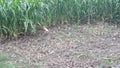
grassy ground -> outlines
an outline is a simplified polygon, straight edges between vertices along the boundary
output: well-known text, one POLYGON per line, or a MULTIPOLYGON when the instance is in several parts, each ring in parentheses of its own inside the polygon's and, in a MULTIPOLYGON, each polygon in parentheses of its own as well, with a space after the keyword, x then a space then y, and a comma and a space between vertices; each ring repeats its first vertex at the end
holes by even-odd
POLYGON ((15 61, 12 61, 8 54, 0 50, 0 68, 17 68, 17 65, 13 62, 15 61))
POLYGON ((118 28, 114 26, 110 26, 106 24, 92 25, 80 25, 74 24, 76 25, 68 25, 60 26, 49 28, 49 32, 46 32, 42 30, 39 30, 38 34, 35 36, 28 36, 20 38, 17 40, 6 41, 6 43, 4 43, 4 41, 1 42, 0 49, 1 50, 10 54, 11 58, 14 58, 14 60, 19 66, 19 68, 120 68, 120 28, 118 28))

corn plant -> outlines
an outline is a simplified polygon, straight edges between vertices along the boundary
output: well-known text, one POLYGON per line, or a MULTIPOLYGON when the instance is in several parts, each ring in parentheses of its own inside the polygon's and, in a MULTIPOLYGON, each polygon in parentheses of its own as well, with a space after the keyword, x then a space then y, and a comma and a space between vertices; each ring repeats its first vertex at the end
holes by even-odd
POLYGON ((31 33, 36 33, 37 30, 36 29, 37 27, 35 26, 41 26, 39 27, 54 25, 58 24, 60 22, 64 22, 64 21, 76 23, 92 23, 92 20, 97 21, 107 21, 111 23, 114 23, 119 24, 120 22, 120 1, 118 0, 0 0, 0 37, 17 37, 20 33, 24 34, 31 33))

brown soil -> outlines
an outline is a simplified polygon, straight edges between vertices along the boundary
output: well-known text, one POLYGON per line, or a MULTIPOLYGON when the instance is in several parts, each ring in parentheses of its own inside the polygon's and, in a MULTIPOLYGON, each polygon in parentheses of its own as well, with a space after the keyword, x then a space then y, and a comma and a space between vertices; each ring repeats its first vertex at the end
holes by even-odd
POLYGON ((29 36, 23 37, 17 40, 18 41, 12 40, 3 44, 1 41, 0 50, 9 53, 14 62, 18 64, 19 66, 19 68, 120 68, 120 28, 115 27, 115 26, 104 25, 98 24, 100 25, 89 25, 91 26, 86 25, 82 25, 78 26, 79 25, 67 25, 56 27, 49 28, 49 32, 46 32, 42 30, 39 30, 38 34, 35 36, 29 36))

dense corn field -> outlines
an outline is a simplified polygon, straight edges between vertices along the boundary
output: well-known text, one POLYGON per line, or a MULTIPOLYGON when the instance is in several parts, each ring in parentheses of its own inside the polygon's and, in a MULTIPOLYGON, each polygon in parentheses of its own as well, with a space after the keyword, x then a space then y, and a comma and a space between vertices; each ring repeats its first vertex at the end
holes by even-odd
POLYGON ((36 33, 36 26, 40 26, 40 27, 44 26, 48 26, 57 24, 61 22, 61 23, 65 22, 80 23, 88 23, 86 22, 94 23, 91 21, 107 21, 118 24, 120 23, 120 0, 0 0, 0 37, 3 38, 3 36, 6 37, 10 37, 12 36, 17 37, 20 33, 24 34, 29 33, 36 33))

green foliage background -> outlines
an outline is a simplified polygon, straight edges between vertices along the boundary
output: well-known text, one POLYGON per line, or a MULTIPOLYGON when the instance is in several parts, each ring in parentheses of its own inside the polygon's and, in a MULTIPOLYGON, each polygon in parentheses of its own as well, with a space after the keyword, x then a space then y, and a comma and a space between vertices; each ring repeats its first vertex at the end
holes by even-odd
POLYGON ((111 23, 119 24, 120 22, 120 0, 0 0, 0 35, 1 39, 4 35, 4 37, 9 37, 13 36, 16 37, 22 32, 23 34, 30 33, 35 33, 37 27, 35 26, 41 26, 39 27, 46 26, 55 25, 61 22, 67 21, 68 23, 72 22, 79 23, 85 23, 93 21, 107 21, 111 23))

